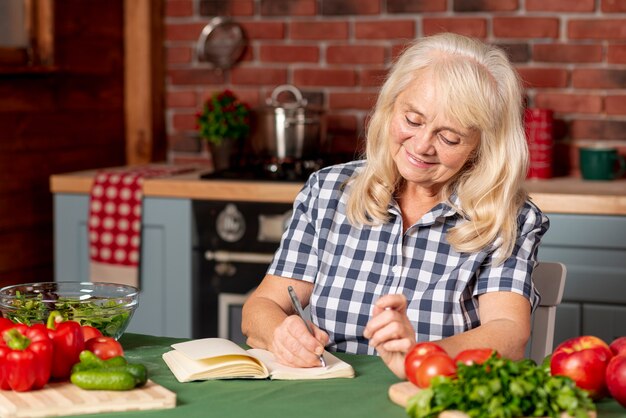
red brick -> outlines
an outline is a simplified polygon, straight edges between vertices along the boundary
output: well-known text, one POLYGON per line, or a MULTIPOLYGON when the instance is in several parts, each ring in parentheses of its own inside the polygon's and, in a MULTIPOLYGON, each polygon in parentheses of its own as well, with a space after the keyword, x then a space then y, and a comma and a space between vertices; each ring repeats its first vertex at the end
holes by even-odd
POLYGON ((519 0, 454 0, 453 7, 453 12, 466 12, 495 11, 514 11, 518 9, 519 5, 519 0))
POLYGON ((360 139, 363 135, 359 135, 359 131, 356 132, 344 133, 329 135, 331 139, 329 146, 330 150, 329 153, 339 155, 347 155, 349 159, 354 159, 357 154, 358 156, 358 151, 362 151, 364 147, 360 139))
POLYGON ((393 61, 394 60, 410 45, 412 41, 409 41, 404 43, 392 45, 391 56, 393 61))
POLYGON ((196 41, 207 22, 203 22, 201 23, 192 23, 170 24, 165 24, 165 41, 196 41))
POLYGON ((622 64, 626 63, 626 45, 621 45, 609 44, 608 48, 607 59, 608 63, 615 63, 622 64))
MULTIPOLYGON (((248 104, 253 107, 257 106, 260 102, 259 101, 259 91, 255 88, 250 89, 240 88, 234 88, 230 88, 239 99, 239 100, 248 104)), ((219 92, 223 90, 225 86, 221 85, 222 86, 214 86, 213 88, 209 88, 203 89, 199 95, 200 97, 200 102, 203 103, 209 99, 215 92, 219 92)))
POLYGON ((263 16, 311 16, 316 14, 317 10, 317 4, 316 0, 261 0, 260 13, 263 16))
POLYGON ((285 38, 285 26, 283 22, 271 21, 247 21, 241 23, 247 37, 254 40, 281 39, 285 38))
POLYGON ((241 101, 246 103, 253 107, 257 107, 261 104, 260 93, 258 89, 255 87, 252 89, 242 89, 238 88, 234 90, 236 95, 241 101))
POLYGON ((331 64, 384 64, 385 62, 386 48, 382 46, 370 46, 348 45, 332 45, 327 47, 326 56, 327 62, 331 64))
POLYGON ((195 107, 198 105, 197 101, 197 97, 195 92, 191 90, 186 90, 182 91, 171 91, 167 93, 166 98, 166 104, 169 109, 174 108, 184 108, 195 107))
POLYGON ((295 69, 293 75, 293 79, 296 85, 315 86, 340 86, 344 87, 356 85, 356 73, 352 70, 330 69, 317 69, 295 69))
POLYGON ((230 0, 230 16, 253 16, 255 12, 255 0, 235 0, 237 1, 230 0))
POLYGON ((195 111, 193 112, 174 112, 172 119, 172 127, 176 130, 194 130, 198 128, 197 124, 196 115, 195 111))
POLYGON ((487 23, 486 19, 480 18, 423 18, 423 31, 425 35, 430 35, 442 32, 452 32, 468 36, 480 38, 485 38, 487 34, 487 23))
POLYGON ((606 113, 609 114, 626 115, 626 95, 615 95, 611 96, 607 96, 605 99, 605 103, 606 113))
POLYGON ((572 86, 575 88, 590 88, 603 89, 624 88, 626 85, 626 70, 608 69, 574 69, 572 73, 572 86))
POLYGON ((558 38, 559 34, 559 19, 548 17, 544 18, 524 17, 494 17, 493 22, 493 32, 496 37, 511 38, 558 38))
POLYGON ((254 60, 254 49, 248 45, 244 50, 242 55, 239 61, 245 62, 249 62, 254 60))
POLYGON ((165 7, 165 15, 168 17, 178 17, 193 16, 193 4, 192 0, 167 0, 165 7))
POLYGON ((598 44, 592 45, 587 44, 581 45, 556 43, 554 44, 535 44, 533 47, 533 60, 541 62, 601 62, 603 58, 603 50, 602 45, 598 44))
POLYGON ((275 85, 287 83, 287 70, 282 68, 267 68, 249 67, 243 68, 239 67, 232 70, 232 80, 233 84, 248 85, 275 85))
POLYGON ((366 69, 359 72, 360 85, 368 87, 381 87, 389 70, 385 69, 366 69))
POLYGON ((201 147, 200 140, 197 132, 195 129, 189 131, 177 132, 172 135, 168 135, 167 141, 168 143, 169 152, 192 152, 196 153, 200 151, 201 147))
POLYGON ((166 47, 166 60, 168 64, 180 64, 191 63, 193 55, 193 49, 190 47, 166 47))
POLYGON ((255 0, 200 0, 200 16, 252 16, 254 13, 254 6, 255 0))
POLYGON ((355 39, 386 39, 409 38, 415 38, 415 21, 411 20, 385 20, 383 21, 359 21, 355 22, 355 39))
POLYGON ((348 22, 344 21, 292 21, 289 25, 289 36, 293 39, 305 40, 346 39, 348 38, 348 22))
POLYGON ((574 94, 540 93, 542 92, 536 94, 534 101, 536 107, 552 109, 557 112, 568 113, 600 113, 603 109, 603 104, 602 97, 596 95, 574 94))
POLYGON ((504 50, 511 61, 515 63, 521 63, 530 61, 531 54, 530 53, 530 46, 526 43, 497 43, 493 44, 499 47, 504 50))
POLYGON ((547 11, 570 12, 593 12, 595 9, 595 0, 525 0, 525 7, 527 11, 547 11))
POLYGON ((366 93, 357 92, 353 93, 331 93, 329 97, 329 105, 330 109, 352 109, 371 110, 375 104, 377 95, 375 92, 371 93, 366 93))
POLYGON ((447 0, 421 0, 417 1, 397 0, 387 0, 387 13, 412 13, 435 12, 443 12, 447 10, 447 0))
POLYGON ((284 62, 288 63, 293 62, 318 62, 320 54, 318 46, 306 45, 288 45, 280 44, 278 45, 262 45, 260 48, 260 59, 264 62, 284 62))
POLYGON ((567 36, 571 39, 597 39, 601 40, 616 39, 626 39, 626 19, 581 19, 577 20, 570 20, 568 23, 567 36))
POLYGON ((380 7, 380 0, 321 0, 321 14, 324 15, 370 15, 379 14, 381 10, 380 7))
POLYGON ((550 87, 559 88, 566 87, 568 84, 568 71, 564 69, 548 68, 518 68, 518 71, 524 83, 524 86, 528 88, 545 88, 550 87))
POLYGON ((223 84, 225 80, 224 77, 224 73, 214 71, 209 67, 204 68, 182 69, 172 69, 168 71, 169 85, 194 85, 217 84, 223 84))
POLYGON ((626 12, 626 0, 601 0, 601 11, 607 13, 621 13, 626 12))
POLYGON ((570 132, 573 139, 613 140, 623 140, 626 129, 626 121, 606 120, 574 120, 570 126, 570 132))
POLYGON ((356 116, 349 114, 334 114, 330 113, 326 118, 327 126, 328 131, 337 133, 340 132, 356 132, 358 124, 356 116))

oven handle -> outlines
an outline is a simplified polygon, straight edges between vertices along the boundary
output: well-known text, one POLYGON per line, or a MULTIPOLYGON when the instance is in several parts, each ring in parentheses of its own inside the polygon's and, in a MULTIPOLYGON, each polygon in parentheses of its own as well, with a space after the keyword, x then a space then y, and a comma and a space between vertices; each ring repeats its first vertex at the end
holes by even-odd
POLYGON ((240 252, 222 251, 205 251, 205 259, 211 261, 223 262, 258 263, 269 264, 273 260, 274 254, 240 252))

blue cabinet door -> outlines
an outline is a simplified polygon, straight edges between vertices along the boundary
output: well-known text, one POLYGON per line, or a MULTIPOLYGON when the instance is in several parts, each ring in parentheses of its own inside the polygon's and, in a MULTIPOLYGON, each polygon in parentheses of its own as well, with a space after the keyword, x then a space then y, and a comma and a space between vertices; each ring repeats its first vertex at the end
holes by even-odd
MULTIPOLYGON (((192 329, 191 302, 193 265, 192 260, 193 230, 192 224, 191 201, 187 199, 144 198, 143 210, 140 273, 140 298, 138 307, 127 331, 162 336, 190 338, 192 329)), ((88 195, 59 193, 54 195, 54 272, 56 281, 89 281, 89 250, 87 226, 89 207, 89 199, 88 195)))

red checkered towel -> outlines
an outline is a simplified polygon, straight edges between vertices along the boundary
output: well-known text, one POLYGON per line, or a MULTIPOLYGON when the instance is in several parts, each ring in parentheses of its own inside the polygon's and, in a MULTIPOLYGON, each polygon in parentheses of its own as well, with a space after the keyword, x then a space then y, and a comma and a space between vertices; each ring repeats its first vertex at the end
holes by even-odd
POLYGON ((123 171, 115 170, 104 170, 97 173, 90 193, 90 209, 88 225, 90 252, 90 280, 126 284, 139 287, 139 272, 141 245, 142 186, 144 179, 169 175, 179 173, 186 169, 176 168, 144 166, 123 171))

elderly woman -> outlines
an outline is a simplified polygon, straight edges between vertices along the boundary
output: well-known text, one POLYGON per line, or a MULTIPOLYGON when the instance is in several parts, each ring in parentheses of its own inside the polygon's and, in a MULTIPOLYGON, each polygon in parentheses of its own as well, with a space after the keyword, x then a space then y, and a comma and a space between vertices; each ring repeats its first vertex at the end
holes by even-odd
POLYGON ((295 200, 293 216, 265 278, 244 306, 242 329, 251 346, 269 349, 284 364, 302 367, 317 366, 324 347, 332 351, 379 354, 395 374, 404 378, 403 358, 416 341, 435 341, 452 356, 466 348, 491 347, 507 358, 522 358, 530 332, 531 311, 539 300, 531 279, 540 240, 548 227, 548 219, 531 203, 522 187, 527 168, 527 150, 522 121, 522 93, 517 73, 501 50, 464 36, 441 34, 416 40, 397 60, 381 90, 367 130, 366 159, 324 168, 311 176, 295 200), (311 306, 313 333, 309 333, 302 320, 295 316, 287 290, 290 284, 303 302, 311 306))

